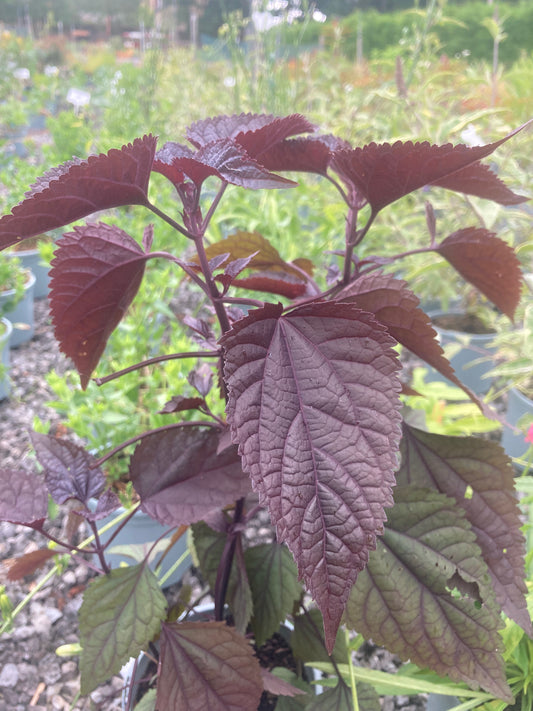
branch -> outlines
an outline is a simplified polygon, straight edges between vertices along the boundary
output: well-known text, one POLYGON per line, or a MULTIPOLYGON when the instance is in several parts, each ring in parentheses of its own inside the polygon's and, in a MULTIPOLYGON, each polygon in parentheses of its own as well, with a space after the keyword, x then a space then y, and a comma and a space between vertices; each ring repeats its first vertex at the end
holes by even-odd
POLYGON ((183 352, 157 356, 138 363, 104 377, 92 378, 96 385, 100 386, 126 374, 143 368, 148 366, 169 360, 189 358, 217 358, 221 356, 221 351, 199 351, 195 352, 183 352))

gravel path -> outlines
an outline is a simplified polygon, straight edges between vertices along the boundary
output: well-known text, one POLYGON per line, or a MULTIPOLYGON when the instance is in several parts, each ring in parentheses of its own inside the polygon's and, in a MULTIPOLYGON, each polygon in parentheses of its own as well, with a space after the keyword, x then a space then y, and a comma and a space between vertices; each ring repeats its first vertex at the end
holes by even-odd
MULTIPOLYGON (((31 602, 16 618, 12 632, 0 639, 0 711, 120 711, 123 680, 119 675, 94 691, 89 698, 79 698, 80 679, 76 657, 59 658, 54 652, 59 645, 78 642, 77 614, 82 601, 82 594, 92 574, 83 562, 71 561, 67 570, 40 589, 31 602)), ((52 397, 43 377, 53 368, 60 369, 66 367, 66 362, 59 353, 51 328, 47 300, 35 302, 35 336, 30 342, 11 352, 12 393, 9 400, 0 403, 0 466, 4 468, 33 470, 34 464, 28 437, 35 416, 54 425, 59 421, 58 415, 44 404, 52 397)), ((0 583, 5 585, 13 605, 17 605, 44 574, 39 572, 18 583, 7 580, 9 559, 37 549, 46 542, 27 528, 0 522, 0 583)), ((393 672, 399 663, 391 654, 366 643, 359 654, 363 664, 393 672)), ((383 699, 382 711, 424 711, 425 699, 405 697, 383 699)), ((60 534, 61 520, 56 533, 60 534)))

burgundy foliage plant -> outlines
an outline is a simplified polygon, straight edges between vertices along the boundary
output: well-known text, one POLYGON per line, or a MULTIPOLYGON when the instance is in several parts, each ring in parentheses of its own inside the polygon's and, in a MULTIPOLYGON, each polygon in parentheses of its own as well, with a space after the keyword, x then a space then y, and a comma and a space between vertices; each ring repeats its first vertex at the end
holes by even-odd
MULTIPOLYGON (((135 298, 150 259, 170 260, 198 290, 211 309, 211 320, 186 318, 182 326, 205 344, 201 351, 124 364, 129 371, 176 356, 212 364, 213 386, 225 401, 225 418, 214 415, 205 402, 212 379, 194 375, 198 397, 168 392, 168 426, 140 434, 128 470, 142 510, 180 535, 190 526, 200 571, 211 586, 214 603, 213 619, 197 621, 170 615, 156 578, 146 563, 109 570, 97 531, 97 520, 117 508, 119 501, 106 481, 103 463, 66 438, 32 433, 40 474, 1 469, 0 519, 23 524, 50 537, 46 527, 48 493, 59 505, 73 498, 96 536, 91 551, 100 557, 101 573, 87 588, 80 614, 82 693, 87 694, 156 639, 160 650, 155 708, 161 711, 255 711, 264 690, 291 697, 300 690, 262 671, 251 642, 262 645, 290 615, 298 638, 317 637, 334 660, 339 661, 337 633, 342 624, 412 662, 512 701, 499 648, 503 612, 532 634, 525 598, 523 539, 511 464, 497 444, 479 439, 437 435, 408 426, 401 418, 402 367, 396 346, 401 345, 464 389, 488 416, 494 413, 458 380, 409 284, 382 268, 406 255, 358 257, 358 250, 381 210, 412 192, 429 185, 511 205, 523 202, 481 161, 517 132, 481 147, 404 142, 353 147, 332 135, 322 135, 302 116, 243 115, 215 117, 194 123, 187 131, 188 145, 171 142, 158 148, 156 136, 146 135, 115 151, 71 161, 45 174, 0 223, 0 249, 109 208, 140 204, 191 241, 196 257, 157 251, 157 228, 147 224, 142 240, 102 221, 77 224, 58 241, 51 272, 51 309, 58 346, 73 362, 86 389, 111 335, 135 298), (322 290, 308 258, 287 263, 265 237, 236 224, 234 233, 220 242, 210 241, 208 229, 228 184, 247 189, 291 189, 298 205, 297 173, 310 173, 332 183, 345 201, 345 215, 339 216, 338 277, 322 290), (244 546, 246 526, 260 508, 267 509, 277 538, 273 544, 244 546), (169 179, 176 191, 176 213, 168 215, 149 199, 149 181, 154 171, 169 179), (194 420, 180 420, 186 410, 198 410, 194 420), (87 506, 91 497, 100 499, 95 512, 87 506)), ((438 241, 432 209, 427 206, 428 251, 438 254, 511 320, 521 294, 521 270, 513 249, 484 227, 466 226, 438 241)), ((348 690, 340 677, 336 688, 309 702, 314 710, 341 708, 348 690)), ((47 553, 19 561, 19 576, 48 560, 47 553)), ((376 708, 367 690, 360 697, 360 709, 376 708)))

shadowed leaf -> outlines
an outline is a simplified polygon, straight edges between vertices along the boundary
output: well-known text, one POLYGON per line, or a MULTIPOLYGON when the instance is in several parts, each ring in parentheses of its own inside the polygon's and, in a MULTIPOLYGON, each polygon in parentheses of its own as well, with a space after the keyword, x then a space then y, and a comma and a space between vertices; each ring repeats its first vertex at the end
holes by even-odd
POLYGON ((149 257, 130 236, 119 228, 99 223, 74 228, 74 232, 65 234, 58 244, 58 248, 52 261, 50 301, 55 334, 62 351, 73 360, 80 375, 81 385, 84 390, 104 350, 108 339, 131 303, 142 281, 146 261, 149 257))
POLYGON ((106 154, 91 156, 86 160, 74 159, 48 172, 38 180, 20 204, 13 208, 12 213, 0 218, 0 250, 22 240, 65 225, 101 210, 124 205, 147 204, 147 190, 157 139, 149 134, 119 149, 112 149, 106 154))
POLYGON ((90 693, 99 685, 118 672, 131 656, 135 657, 157 634, 166 610, 166 600, 159 587, 157 579, 146 565, 140 564, 124 568, 119 568, 106 575, 92 580, 85 592, 79 614, 80 636, 82 651, 80 662, 81 682, 81 693, 85 695, 90 693))
MULTIPOLYGON (((306 711, 353 711, 353 703, 351 691, 340 678, 337 684, 333 689, 328 689, 313 699, 306 707, 306 711)), ((369 709, 362 706, 359 711, 369 711, 369 709)))
MULTIPOLYGON (((319 609, 311 608, 304 614, 294 615, 294 630, 291 637, 291 646, 295 657, 305 662, 331 662, 330 658, 325 648, 321 615, 319 609)), ((344 630, 340 629, 337 634, 334 648, 331 657, 337 662, 344 665, 347 661, 347 650, 344 630)))
POLYGON ((211 429, 205 431, 195 428, 178 428, 157 433, 144 438, 136 448, 130 463, 130 478, 141 499, 143 511, 165 525, 174 526, 193 523, 202 519, 212 511, 221 508, 250 492, 250 479, 243 471, 236 447, 232 446, 218 454, 219 431, 211 429))
MULTIPOLYGON (((386 206, 413 191, 431 184, 439 185, 457 191, 471 192, 474 184, 476 188, 474 195, 493 199, 499 195, 494 191, 493 181, 484 170, 483 175, 484 181, 473 179, 479 175, 479 169, 463 173, 462 171, 490 154, 524 127, 524 125, 498 141, 484 146, 468 147, 464 145, 432 145, 427 142, 420 143, 402 142, 380 144, 372 143, 360 148, 337 151, 333 156, 331 166, 348 185, 355 187, 356 191, 364 196, 370 205, 374 214, 386 206)), ((524 202, 527 198, 514 195, 513 203, 524 202)), ((509 204, 509 195, 505 195, 505 204, 509 204)))
POLYGON ((358 307, 374 314, 396 340, 441 373, 465 392, 487 417, 494 418, 492 410, 458 379, 436 337, 436 333, 427 314, 418 307, 419 300, 404 281, 382 273, 370 273, 359 278, 336 295, 336 301, 353 303, 358 307))
POLYGON ((48 491, 45 485, 44 479, 26 471, 3 468, 0 472, 0 486, 2 493, 0 500, 0 520, 13 523, 28 524, 40 524, 46 519, 48 508, 48 491))
POLYGON ((243 462, 263 503, 268 507, 280 541, 286 541, 296 560, 300 574, 323 613, 327 647, 331 650, 347 596, 359 570, 363 568, 385 518, 384 507, 390 505, 399 434, 397 359, 392 347, 395 343, 375 318, 350 304, 317 303, 282 314, 282 306, 268 305, 252 312, 220 340, 225 350, 225 378, 229 389, 228 419, 243 462))
POLYGON ((475 534, 485 562, 488 566, 496 596, 505 613, 514 620, 530 635, 533 631, 525 600, 524 567, 525 541, 521 529, 520 513, 514 488, 514 473, 509 459, 495 442, 469 437, 452 437, 426 433, 404 424, 404 434, 401 446, 402 461, 397 476, 398 483, 433 488, 455 499, 459 507, 464 510, 475 534))
POLYGON ((163 624, 161 638, 161 663, 157 700, 157 707, 163 709, 185 709, 192 711, 248 711, 257 708, 263 687, 259 664, 248 641, 223 622, 183 622, 181 623, 163 624))
POLYGON ((94 466, 96 459, 83 448, 67 440, 48 435, 31 432, 30 437, 39 462, 43 467, 45 480, 49 491, 52 497, 59 505, 70 499, 76 499, 87 505, 90 498, 97 496, 102 490, 106 481, 103 471, 98 467, 94 466))
POLYGON ((513 249, 506 243, 485 229, 472 227, 460 230, 450 235, 439 245, 437 250, 463 277, 477 288, 505 314, 512 320, 521 297, 522 277, 521 265, 513 249))
POLYGON ((293 685, 281 678, 261 667, 261 674, 265 690, 274 695, 282 695, 292 697, 306 695, 305 691, 293 685))
POLYGON ((302 593, 302 589, 298 581, 297 570, 292 557, 286 546, 273 543, 251 547, 245 551, 245 562, 252 594, 254 614, 252 620, 252 627, 256 643, 260 646, 276 631, 292 610, 295 602, 299 600, 302 593))
POLYGON ((39 569, 49 560, 53 557, 58 554, 58 551, 45 548, 32 551, 10 561, 8 567, 7 579, 11 581, 16 581, 34 573, 39 569))
POLYGON ((426 489, 396 487, 395 492, 395 505, 388 513, 388 522, 383 536, 370 556, 367 568, 361 572, 349 598, 345 619, 352 628, 378 644, 386 644, 388 650, 423 667, 429 667, 440 674, 448 674, 453 681, 464 681, 475 687, 479 685, 507 701, 513 698, 507 683, 500 653, 501 639, 498 632, 502 622, 484 562, 469 523, 454 500, 426 489), (457 576, 475 588, 476 596, 463 595, 454 583, 457 576))

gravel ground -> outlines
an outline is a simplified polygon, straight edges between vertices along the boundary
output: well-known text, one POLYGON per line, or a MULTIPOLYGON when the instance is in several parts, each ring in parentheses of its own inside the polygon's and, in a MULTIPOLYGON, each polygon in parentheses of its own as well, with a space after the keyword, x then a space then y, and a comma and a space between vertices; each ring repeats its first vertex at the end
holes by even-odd
MULTIPOLYGON (((119 675, 94 691, 89 698, 79 698, 79 675, 77 658, 60 658, 54 652, 59 645, 78 641, 77 614, 82 601, 82 594, 92 574, 82 560, 72 562, 61 577, 56 577, 36 593, 32 601, 15 620, 13 631, 0 640, 0 711, 120 711, 124 681, 119 675)), ((35 302, 35 336, 30 342, 11 352, 12 393, 9 400, 0 403, 0 466, 5 468, 33 470, 28 434, 35 416, 58 425, 58 416, 44 404, 52 397, 43 376, 53 368, 60 369, 67 365, 59 353, 52 332, 47 304, 45 300, 35 302)), ((38 573, 16 583, 8 581, 6 576, 10 559, 38 548, 45 541, 25 527, 0 522, 0 584, 5 584, 12 603, 16 606, 43 575, 38 573)), ((375 668, 393 671, 400 665, 396 658, 371 644, 365 644, 360 653, 361 662, 375 668)), ((383 699, 382 711, 423 711, 426 702, 423 698, 397 697, 383 699)), ((168 589, 171 597, 176 590, 168 589)), ((60 533, 61 523, 55 533, 60 533)))

